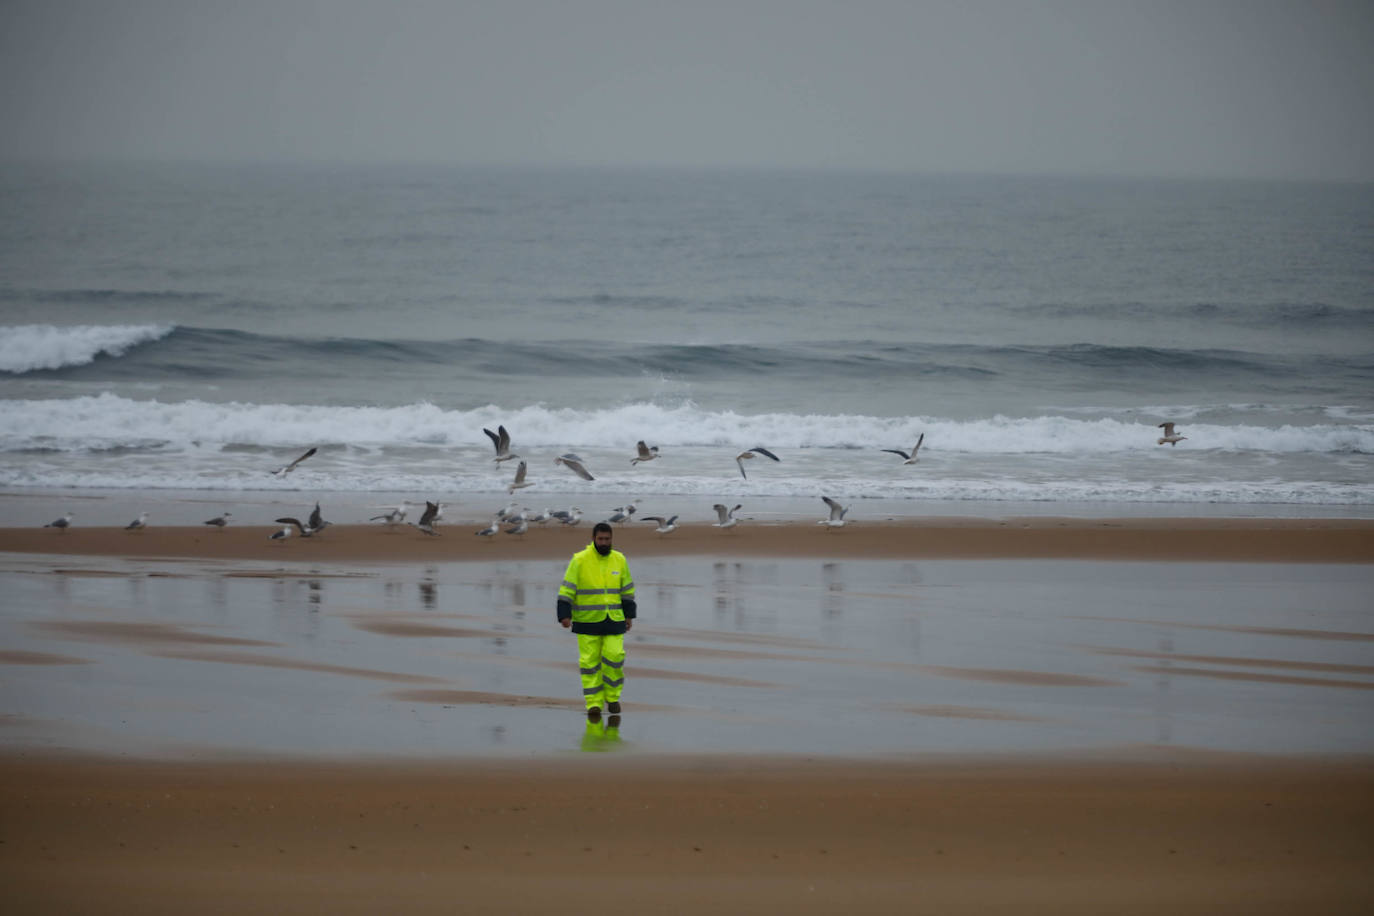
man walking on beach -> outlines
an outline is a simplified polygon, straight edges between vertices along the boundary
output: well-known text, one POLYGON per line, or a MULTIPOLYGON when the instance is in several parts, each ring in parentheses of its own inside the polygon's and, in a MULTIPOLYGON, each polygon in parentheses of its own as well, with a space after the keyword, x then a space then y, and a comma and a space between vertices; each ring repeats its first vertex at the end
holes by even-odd
POLYGON ((593 542, 571 558, 558 593, 557 616, 560 624, 577 634, 582 690, 589 720, 600 718, 603 705, 611 715, 618 715, 621 709, 619 700, 624 682, 624 635, 632 626, 636 615, 635 588, 625 556, 611 547, 613 532, 610 524, 601 521, 593 528, 593 542))

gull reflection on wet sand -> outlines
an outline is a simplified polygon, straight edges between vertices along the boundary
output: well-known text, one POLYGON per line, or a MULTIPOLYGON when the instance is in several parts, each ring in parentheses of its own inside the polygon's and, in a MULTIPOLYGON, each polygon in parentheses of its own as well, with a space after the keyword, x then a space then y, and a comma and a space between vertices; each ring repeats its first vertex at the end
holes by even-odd
POLYGON ((1264 564, 1191 564, 1078 560, 851 560, 654 557, 633 561, 641 618, 629 635, 623 718, 584 722, 573 638, 556 624, 553 608, 562 562, 514 561, 340 568, 6 555, 0 559, 0 637, 8 706, 0 738, 10 749, 40 747, 103 752, 443 756, 558 754, 572 750, 869 755, 1118 749, 1149 744, 1231 751, 1367 753, 1374 749, 1374 641, 1366 618, 1374 568, 1362 565, 1264 564))

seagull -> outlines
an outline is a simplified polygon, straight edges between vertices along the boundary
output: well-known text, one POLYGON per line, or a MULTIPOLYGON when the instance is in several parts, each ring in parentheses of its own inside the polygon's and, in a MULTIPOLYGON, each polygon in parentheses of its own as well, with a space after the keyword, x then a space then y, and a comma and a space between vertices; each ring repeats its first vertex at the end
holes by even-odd
POLYGON ((286 526, 270 535, 268 539, 275 540, 284 540, 290 537, 292 533, 292 527, 289 525, 286 526))
POLYGON ((642 462, 650 461, 658 457, 659 448, 656 446, 647 446, 644 440, 639 440, 636 445, 637 453, 637 457, 630 460, 633 465, 642 462))
POLYGON ((422 515, 419 522, 413 526, 428 536, 438 536, 438 532, 433 529, 436 522, 440 511, 439 505, 432 502, 426 501, 426 510, 422 515))
POLYGON ((51 527, 59 529, 59 531, 65 533, 65 530, 70 526, 71 522, 74 517, 73 513, 69 512, 62 517, 42 526, 45 527, 51 527))
POLYGON ((747 475, 744 470, 743 460, 752 459, 757 453, 776 461, 780 461, 780 459, 770 451, 762 447, 753 447, 742 452, 736 456, 736 461, 742 477, 747 479, 747 475))
POLYGON ((579 524, 582 516, 582 510, 578 507, 573 507, 569 510, 556 510, 550 513, 553 518, 557 518, 564 526, 575 526, 579 524))
POLYGON ((313 532, 318 533, 333 523, 323 520, 319 503, 317 502, 308 520, 308 525, 313 532))
POLYGON ((504 426, 498 426, 498 433, 493 433, 490 429, 483 428, 483 432, 492 440, 496 454, 494 461, 501 462, 521 457, 517 454, 510 451, 510 436, 504 426))
POLYGON ((659 523, 655 530, 660 535, 666 534, 676 529, 676 522, 678 515, 667 518, 652 516, 641 517, 641 521, 653 521, 659 523))
POLYGON ((616 507, 606 521, 617 523, 628 520, 636 511, 636 507, 632 504, 627 504, 625 507, 616 507))
POLYGON ((404 521, 407 514, 409 502, 404 499, 400 505, 393 507, 375 507, 378 508, 387 508, 389 511, 385 514, 369 518, 369 520, 383 520, 385 524, 389 527, 400 524, 404 521))
POLYGON ((917 442, 911 449, 909 453, 896 449, 882 449, 881 451, 897 454, 904 458, 904 465, 917 464, 919 460, 917 454, 923 442, 924 434, 922 433, 918 438, 917 442))
POLYGON ((1174 422, 1164 422, 1157 425, 1164 430, 1164 435, 1156 441, 1158 445, 1169 444, 1176 447, 1177 442, 1189 438, 1175 433, 1175 426, 1174 422))
POLYGON ((489 538, 493 537, 499 532, 499 520, 493 520, 488 526, 475 532, 476 535, 489 538))
POLYGON ((508 487, 508 493, 512 493, 517 489, 525 488, 533 484, 531 481, 526 481, 527 464, 523 459, 517 467, 513 481, 508 487))
POLYGON ((591 481, 595 479, 591 473, 587 471, 582 460, 578 455, 571 453, 567 453, 553 459, 556 465, 561 464, 567 467, 584 480, 591 481))
POLYGON ((828 518, 820 520, 818 524, 826 526, 829 528, 840 528, 845 525, 845 521, 844 517, 847 512, 849 507, 841 506, 839 503, 827 496, 822 496, 822 498, 830 510, 828 518))
MULTIPOLYGON (((301 537, 310 537, 314 535, 316 529, 304 524, 294 517, 283 517, 274 520, 277 523, 288 526, 295 526, 298 530, 301 537)), ((286 529, 288 537, 289 535, 289 527, 286 529)))
POLYGON ((737 504, 732 508, 728 508, 722 504, 714 504, 713 507, 717 514, 719 519, 717 523, 713 523, 713 527, 725 529, 731 528, 737 525, 739 521, 733 514, 742 507, 742 504, 737 504))
POLYGON ((318 452, 316 447, 312 447, 299 457, 290 463, 270 472, 274 476, 284 477, 296 468, 300 464, 318 452))
POLYGON ((125 526, 125 530, 132 531, 137 531, 145 529, 147 525, 147 521, 149 516, 147 512, 141 512, 139 516, 129 524, 125 526))
POLYGON ((505 529, 506 533, 512 535, 524 535, 528 529, 528 522, 522 515, 517 522, 505 529))
POLYGON ((544 525, 554 517, 553 513, 546 507, 541 512, 529 517, 528 521, 541 525, 544 525))
POLYGON ((227 525, 232 513, 227 511, 221 515, 206 521, 203 524, 217 527, 221 532, 227 525))
POLYGON ((513 502, 494 513, 497 520, 504 520, 519 511, 519 507, 513 502))

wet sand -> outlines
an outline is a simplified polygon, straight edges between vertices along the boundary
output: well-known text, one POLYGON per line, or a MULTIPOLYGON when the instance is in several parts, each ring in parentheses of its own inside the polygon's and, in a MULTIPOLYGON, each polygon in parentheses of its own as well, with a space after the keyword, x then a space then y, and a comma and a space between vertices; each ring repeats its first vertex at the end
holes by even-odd
POLYGON ((633 634, 624 721, 587 724, 580 714, 570 644, 552 619, 552 581, 589 531, 533 531, 521 542, 338 525, 316 539, 267 543, 267 529, 0 530, 0 697, 0 864, 9 912, 554 912, 602 901, 655 912, 1220 913, 1368 913, 1374 904, 1374 626, 1369 622, 1373 527, 1367 520, 1024 520, 860 524, 835 533, 800 524, 617 533, 639 580, 644 618, 633 634))
MULTIPOLYGON (((617 527, 617 546, 631 556, 753 556, 892 559, 951 558, 1064 558, 1185 561, 1374 563, 1374 519, 1178 519, 1124 518, 1093 519, 1036 517, 988 520, 961 518, 859 523, 834 531, 806 523, 746 524, 724 531, 702 523, 685 524, 667 535, 655 535, 651 525, 631 523, 617 527)), ((321 562, 458 562, 565 557, 590 541, 590 527, 534 527, 524 536, 475 537, 470 526, 447 526, 434 538, 409 527, 388 528, 374 525, 333 525, 319 536, 272 541, 268 537, 281 526, 234 526, 221 530, 198 527, 153 527, 135 533, 116 528, 33 529, 0 527, 0 552, 58 553, 77 556, 183 557, 321 562)))

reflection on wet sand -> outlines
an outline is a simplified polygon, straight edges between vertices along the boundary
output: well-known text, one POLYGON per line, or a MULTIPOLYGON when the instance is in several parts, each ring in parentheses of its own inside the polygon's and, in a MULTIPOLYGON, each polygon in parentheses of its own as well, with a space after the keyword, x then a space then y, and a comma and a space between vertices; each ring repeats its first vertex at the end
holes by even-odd
POLYGON ((341 675, 366 679, 409 684, 444 683, 446 679, 404 673, 352 667, 248 653, 172 651, 158 651, 156 655, 165 658, 302 671, 317 673, 341 675))
MULTIPOLYGON (((1370 721, 1374 666, 1363 647, 1374 635, 1357 632, 1374 584, 1374 568, 1267 567, 1265 588, 1252 587, 1252 567, 1074 561, 879 561, 860 559, 725 559, 690 556, 636 560, 642 618, 628 639, 627 710, 637 749, 651 751, 856 754, 1172 745, 1224 749, 1370 750, 1374 739, 1352 724, 1370 721), (1157 623, 1159 577, 1170 580, 1169 612, 1189 622, 1157 623)), ((356 572, 322 568, 248 571, 138 559, 138 574, 102 575, 98 559, 74 572, 72 558, 0 557, 0 641, 11 713, 60 728, 64 747, 126 750, 120 740, 298 753, 343 751, 432 754, 563 752, 584 732, 573 641, 553 620, 557 562, 439 563, 356 572), (76 657, 63 651, 76 640, 97 644, 76 657)), ((58 728, 39 724, 7 739, 20 746, 58 728)))

